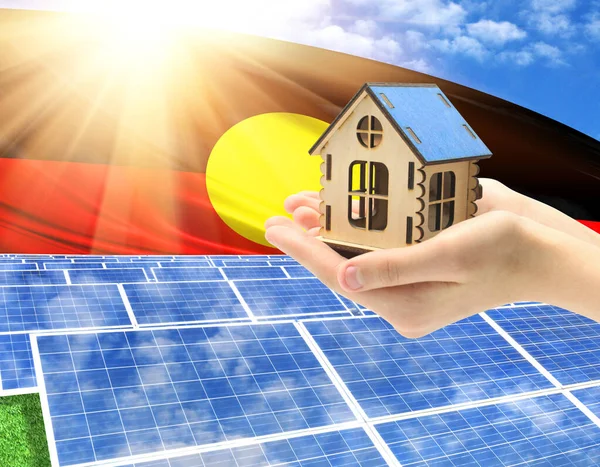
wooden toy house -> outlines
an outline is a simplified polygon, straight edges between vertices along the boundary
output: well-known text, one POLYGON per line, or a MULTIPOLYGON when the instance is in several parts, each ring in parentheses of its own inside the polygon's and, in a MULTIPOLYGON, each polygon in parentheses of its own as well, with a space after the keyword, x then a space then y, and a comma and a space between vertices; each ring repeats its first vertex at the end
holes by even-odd
POLYGON ((475 201, 481 197, 481 187, 477 181, 478 160, 491 157, 489 150, 437 86, 426 84, 373 84, 367 83, 356 94, 310 150, 310 155, 320 155, 323 160, 321 167, 321 228, 319 238, 347 257, 371 250, 407 246, 426 240, 454 224, 474 216, 477 208, 475 201))

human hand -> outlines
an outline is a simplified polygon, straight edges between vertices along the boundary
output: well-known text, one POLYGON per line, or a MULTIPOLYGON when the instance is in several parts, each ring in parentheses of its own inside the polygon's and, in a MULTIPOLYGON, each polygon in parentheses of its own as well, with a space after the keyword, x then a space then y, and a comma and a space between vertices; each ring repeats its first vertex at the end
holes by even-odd
MULTIPOLYGON (((597 246, 600 247, 600 237, 597 233, 561 212, 543 203, 523 195, 492 179, 480 178, 479 181, 483 189, 483 197, 476 202, 478 208, 476 216, 480 216, 487 213, 499 211, 509 212, 532 220, 536 222, 597 246)), ((302 226, 312 235, 318 235, 319 229, 319 207, 320 201, 318 193, 306 191, 288 197, 285 202, 286 212, 293 214, 295 222, 302 226)), ((358 214, 358 205, 356 211, 358 214)))
MULTIPOLYGON (((500 203, 475 217, 455 225, 427 241, 410 247, 375 251, 347 260, 315 238, 319 230, 318 197, 317 193, 305 192, 287 199, 285 205, 288 212, 293 212, 294 222, 282 216, 267 220, 266 239, 285 253, 295 258, 330 288, 376 312, 387 320, 402 334, 408 337, 417 337, 473 314, 510 302, 532 300, 550 303, 580 312, 594 319, 599 318, 592 291, 595 278, 600 283, 600 249, 582 239, 514 213, 498 210, 500 203), (590 269, 581 261, 593 261, 590 269)), ((522 208, 507 198, 506 202, 517 208, 522 208)))

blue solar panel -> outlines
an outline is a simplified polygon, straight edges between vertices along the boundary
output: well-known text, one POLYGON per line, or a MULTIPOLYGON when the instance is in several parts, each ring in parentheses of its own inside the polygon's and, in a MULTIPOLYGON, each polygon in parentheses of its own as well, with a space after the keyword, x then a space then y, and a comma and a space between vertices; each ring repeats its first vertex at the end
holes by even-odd
POLYGON ((105 263, 106 269, 137 269, 141 268, 147 271, 151 271, 151 267, 159 267, 158 262, 141 262, 133 263, 129 262, 111 263, 105 263))
POLYGON ((200 260, 195 261, 177 261, 165 262, 163 261, 159 262, 160 266, 166 268, 180 268, 184 267, 211 268, 212 264, 208 261, 200 260))
POLYGON ((131 284, 124 284, 124 288, 138 323, 144 325, 218 320, 248 318, 249 316, 228 283, 224 282, 195 282, 131 284))
POLYGON ((16 287, 0 287, 0 332, 13 332, 90 327, 123 326, 132 326, 118 289, 116 285, 104 285, 90 286, 72 285, 70 286, 38 286, 16 287))
POLYGON ((222 270, 226 277, 231 280, 242 279, 270 279, 287 278, 287 277, 283 270, 279 267, 246 266, 248 267, 224 267, 222 270))
POLYGON ((165 267, 161 268, 153 268, 153 274, 159 282, 170 282, 193 281, 224 281, 225 279, 218 268, 204 267, 165 267))
POLYGON ((362 427, 340 431, 336 431, 304 436, 276 441, 267 442, 229 449, 224 449, 208 452, 133 464, 128 467, 224 467, 228 466, 247 467, 284 465, 300 467, 333 466, 379 467, 387 464, 362 427))
POLYGON ((327 426, 355 420, 352 412, 292 323, 164 330, 143 330, 62 336, 36 336, 41 362, 41 369, 58 459, 61 466, 120 458, 181 448, 213 444, 217 442, 327 426))
POLYGON ((283 266, 283 267, 289 275, 290 277, 295 278, 307 278, 316 277, 309 270, 302 266, 291 265, 289 266, 283 266))
POLYGON ((0 336, 0 389, 5 391, 22 389, 33 388, 37 385, 31 349, 28 334, 5 334, 0 336))
POLYGON ((53 270, 60 269, 78 269, 103 268, 103 262, 87 262, 75 263, 71 262, 59 261, 52 262, 44 261, 43 264, 43 269, 53 270))
POLYGON ((72 284, 86 284, 109 283, 118 284, 116 283, 148 282, 148 280, 143 269, 122 268, 124 269, 91 269, 69 270, 68 273, 72 284))
POLYGON ((578 399, 598 417, 600 417, 600 386, 596 386, 587 388, 571 391, 574 396, 578 399))
POLYGON ((254 260, 242 259, 240 260, 223 260, 221 266, 224 267, 240 267, 251 266, 255 267, 260 266, 270 266, 269 261, 254 260))
POLYGON ((600 428, 561 394, 557 394, 476 408, 472 408, 376 425, 377 430, 403 466, 496 466, 533 465, 537 466, 596 465, 600 462, 600 428))
POLYGON ((321 282, 317 279, 273 279, 271 280, 256 280, 236 281, 235 286, 255 316, 278 316, 311 314, 323 312, 342 311, 347 311, 335 294, 321 282))
POLYGON ((417 339, 407 339, 398 334, 389 323, 380 318, 345 319, 305 323, 306 327, 325 354, 362 408, 369 417, 391 415, 458 404, 553 387, 551 383, 541 374, 479 316, 448 326, 428 336, 417 339))
POLYGON ((101 256, 97 256, 95 257, 73 257, 69 258, 72 259, 74 263, 99 263, 97 262, 104 263, 116 263, 118 259, 114 258, 106 258, 101 256))
POLYGON ((498 309, 486 313, 496 322, 561 383, 566 385, 591 381, 600 380, 600 324, 582 316, 557 307, 546 305, 498 309))
POLYGON ((0 285, 41 285, 66 284, 66 277, 62 271, 50 271, 28 270, 22 271, 0 271, 0 285))

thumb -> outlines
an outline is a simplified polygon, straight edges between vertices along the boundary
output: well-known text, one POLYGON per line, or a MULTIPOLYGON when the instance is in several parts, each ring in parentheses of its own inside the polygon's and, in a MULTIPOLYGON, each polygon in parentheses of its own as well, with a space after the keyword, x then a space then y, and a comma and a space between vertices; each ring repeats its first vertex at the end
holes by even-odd
POLYGON ((339 268, 337 278, 340 285, 346 292, 364 291, 380 288, 398 286, 422 282, 458 282, 459 272, 452 254, 452 249, 444 248, 445 243, 437 242, 433 239, 416 245, 400 248, 373 251, 353 258, 349 260, 339 268))

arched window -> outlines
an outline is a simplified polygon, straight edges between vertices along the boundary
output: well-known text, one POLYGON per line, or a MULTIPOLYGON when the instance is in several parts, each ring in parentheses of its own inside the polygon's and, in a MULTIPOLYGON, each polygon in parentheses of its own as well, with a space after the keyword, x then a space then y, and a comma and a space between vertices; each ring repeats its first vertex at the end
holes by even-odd
POLYGON ((349 168, 348 218, 350 223, 353 227, 371 230, 384 230, 387 226, 389 178, 388 168, 383 164, 378 162, 354 161, 349 168))
POLYGON ((430 232, 440 231, 449 227, 454 223, 455 203, 455 192, 456 178, 454 172, 448 171, 433 174, 430 180, 429 189, 429 202, 428 225, 430 232))
POLYGON ((366 148, 374 148, 378 146, 382 140, 383 130, 381 123, 375 116, 364 116, 359 122, 357 128, 357 138, 361 145, 366 148))

